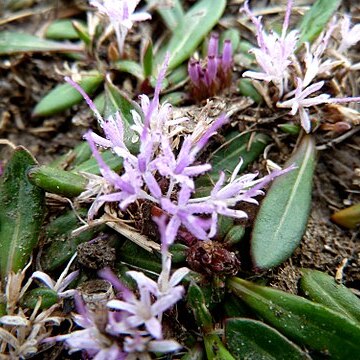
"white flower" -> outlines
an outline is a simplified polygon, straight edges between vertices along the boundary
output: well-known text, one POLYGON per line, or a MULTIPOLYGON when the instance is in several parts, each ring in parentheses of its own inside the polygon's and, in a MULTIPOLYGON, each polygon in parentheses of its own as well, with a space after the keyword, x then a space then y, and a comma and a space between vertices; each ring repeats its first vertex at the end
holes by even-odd
POLYGON ((127 299, 127 301, 117 300, 110 300, 107 304, 108 307, 113 309, 126 311, 130 315, 124 320, 129 327, 134 328, 144 324, 147 331, 151 335, 156 339, 162 339, 162 330, 161 323, 159 319, 165 311, 173 306, 176 302, 182 298, 184 291, 183 286, 175 286, 170 292, 154 301, 152 301, 151 294, 156 296, 159 292, 157 283, 144 275, 143 273, 134 271, 128 271, 127 274, 131 276, 136 281, 138 285, 140 296, 139 300, 134 297, 127 299))
POLYGON ((67 275, 69 269, 77 254, 76 252, 70 260, 68 264, 56 282, 52 279, 45 273, 40 271, 36 271, 32 274, 31 279, 35 278, 42 281, 47 287, 53 290, 57 293, 60 298, 69 297, 73 295, 77 291, 73 289, 64 291, 67 286, 79 275, 79 269, 67 275))
POLYGON ((301 123, 301 125, 308 134, 311 129, 311 122, 309 116, 308 110, 306 108, 317 105, 327 103, 329 102, 330 95, 326 94, 321 94, 315 97, 308 98, 308 96, 317 91, 321 89, 324 84, 324 81, 317 82, 305 88, 303 86, 303 81, 299 78, 297 78, 297 87, 294 92, 294 97, 288 100, 282 102, 278 102, 276 105, 281 108, 291 108, 290 114, 294 115, 299 112, 301 123))
POLYGON ((337 51, 341 53, 345 52, 349 48, 354 45, 358 42, 360 41, 360 24, 358 24, 354 26, 350 29, 350 17, 346 15, 345 14, 341 24, 341 38, 342 36, 341 42, 337 51))
POLYGON ((94 0, 90 0, 90 4, 98 9, 101 13, 106 14, 109 18, 112 25, 115 31, 118 43, 119 51, 121 55, 123 54, 125 38, 128 32, 132 28, 134 21, 142 21, 146 20, 151 19, 151 15, 149 13, 143 12, 134 13, 135 9, 138 4, 140 0, 104 0, 100 1, 94 0))

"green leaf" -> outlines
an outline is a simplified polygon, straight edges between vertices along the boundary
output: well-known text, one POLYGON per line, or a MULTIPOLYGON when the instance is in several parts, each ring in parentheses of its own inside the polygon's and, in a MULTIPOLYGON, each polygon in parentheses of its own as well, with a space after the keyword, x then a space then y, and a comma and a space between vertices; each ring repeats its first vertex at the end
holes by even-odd
POLYGON ((5 8, 10 10, 13 11, 21 10, 32 6, 35 0, 5 0, 5 8))
POLYGON ((175 264, 184 263, 186 260, 187 255, 189 251, 189 247, 183 244, 177 243, 175 243, 169 247, 169 250, 172 256, 172 263, 175 264))
POLYGON ((161 99, 161 103, 169 103, 174 106, 177 106, 184 102, 185 100, 189 100, 189 94, 186 92, 173 92, 163 96, 161 99))
MULTIPOLYGON (((51 221, 45 228, 45 237, 47 241, 47 244, 41 254, 40 262, 43 271, 47 272, 52 271, 65 264, 73 255, 76 251, 78 245, 94 238, 98 232, 104 229, 105 225, 90 228, 73 237, 71 232, 83 225, 78 218, 75 213, 71 210, 51 221)), ((78 211, 78 215, 84 217, 87 215, 85 210, 78 211)))
POLYGON ((240 318, 232 318, 225 321, 225 334, 227 347, 232 354, 237 359, 266 360, 287 360, 289 359, 296 360, 312 359, 306 354, 300 348, 290 341, 279 332, 262 322, 250 319, 240 318))
POLYGON ((251 249, 252 256, 255 266, 261 269, 267 269, 276 266, 291 256, 293 252, 299 244, 305 231, 311 206, 312 181, 315 164, 315 141, 310 135, 306 135, 303 139, 299 147, 296 151, 286 163, 284 168, 296 163, 297 168, 275 179, 262 202, 256 218, 252 234, 251 249))
POLYGON ((185 15, 182 20, 174 30, 173 34, 168 43, 157 55, 155 63, 162 64, 166 51, 170 54, 168 70, 172 70, 178 66, 192 55, 198 46, 216 24, 224 12, 226 1, 224 0, 202 0, 195 3, 185 15))
POLYGON ((255 317, 255 315, 253 315, 253 311, 242 301, 234 294, 230 293, 225 296, 225 300, 223 304, 224 314, 225 314, 225 318, 240 317, 248 317, 250 316, 255 317))
MULTIPOLYGON (((68 83, 58 85, 53 89, 43 98, 42 98, 33 111, 33 116, 50 116, 63 111, 70 108, 75 105, 80 103, 83 99, 82 95, 68 83)), ((89 96, 96 91, 96 90, 103 81, 104 77, 99 72, 94 71, 82 75, 82 79, 78 83, 89 96)))
POLYGON ((160 15, 165 24, 169 30, 173 31, 182 20, 184 15, 183 7, 180 0, 172 0, 171 3, 164 3, 158 0, 146 0, 146 1, 150 7, 154 7, 160 15))
POLYGON ((300 31, 300 37, 298 43, 300 47, 304 42, 313 42, 325 28, 331 18, 335 13, 337 9, 341 3, 341 0, 317 0, 311 7, 309 11, 305 14, 297 27, 300 31))
POLYGON ((219 179, 219 175, 221 171, 224 171, 227 176, 230 176, 238 164, 241 158, 243 163, 239 171, 239 173, 243 172, 248 166, 251 163, 258 158, 270 141, 270 137, 264 134, 258 133, 247 133, 242 135, 237 131, 232 131, 225 137, 225 141, 218 150, 214 151, 209 157, 207 161, 212 164, 212 170, 205 175, 200 177, 195 181, 199 192, 197 190, 197 197, 201 190, 203 193, 209 187, 219 179))
POLYGON ((87 142, 85 141, 79 144, 73 149, 69 151, 65 154, 59 157, 50 163, 48 166, 54 167, 58 167, 62 169, 71 167, 76 166, 84 162, 90 158, 92 154, 91 150, 87 142))
POLYGON ((244 236, 245 234, 245 227, 242 225, 234 225, 228 232, 225 237, 223 241, 223 242, 226 247, 230 247, 240 242, 244 236))
POLYGON ((200 287, 195 283, 191 283, 188 289, 187 294, 187 298, 188 306, 192 311, 194 315, 197 324, 200 328, 204 334, 210 333, 213 329, 212 317, 207 307, 204 295, 200 287))
POLYGON ((167 80, 167 87, 174 87, 186 82, 188 78, 188 73, 187 66, 188 65, 184 64, 180 66, 179 66, 170 73, 166 78, 164 82, 165 84, 167 80))
POLYGON ((87 47, 90 47, 91 45, 91 41, 92 41, 89 33, 86 24, 79 21, 73 20, 72 23, 72 25, 78 37, 79 38, 84 42, 87 47))
POLYGON ((140 247, 130 240, 126 240, 121 248, 121 252, 119 257, 120 261, 122 261, 136 267, 158 273, 162 272, 161 271, 161 257, 154 253, 150 253, 144 249, 140 247))
POLYGON ((202 346, 199 345, 201 344, 195 344, 185 355, 181 357, 181 360, 203 360, 204 358, 204 351, 202 346))
POLYGON ((116 69, 122 72, 128 73, 132 75, 141 81, 144 81, 144 74, 143 69, 137 62, 128 60, 123 60, 116 62, 114 65, 115 69, 116 69))
POLYGON ((239 171, 239 173, 243 172, 248 166, 250 164, 257 159, 271 139, 266 134, 256 133, 249 133, 239 136, 239 131, 233 131, 225 137, 225 142, 226 146, 222 146, 220 150, 213 153, 209 158, 209 160, 213 167, 210 175, 214 181, 218 179, 220 171, 225 171, 229 174, 231 174, 240 161, 240 157, 244 161, 239 171))
POLYGON ((256 285, 248 281, 237 278, 231 278, 228 282, 228 286, 231 291, 238 296, 260 316, 265 322, 270 324, 284 335, 298 344, 323 353, 330 356, 333 360, 352 359, 358 358, 359 351, 360 326, 355 322, 342 315, 335 312, 322 305, 310 301, 301 297, 268 287, 256 285))
MULTIPOLYGON (((85 172, 97 175, 101 175, 101 173, 97 162, 95 158, 90 158, 90 159, 74 167, 71 171, 75 173, 84 172, 85 172)), ((113 170, 116 171, 120 170, 122 167, 123 162, 122 158, 116 155, 110 150, 106 150, 101 153, 101 155, 106 164, 113 170)))
POLYGON ((36 161, 28 151, 19 145, 14 151, 1 177, 0 188, 0 267, 2 280, 4 279, 10 271, 17 272, 22 269, 29 260, 31 254, 38 241, 40 230, 44 215, 44 205, 45 195, 44 191, 30 183, 27 176, 27 172, 30 167, 36 165, 36 161))
POLYGON ((146 44, 145 44, 143 49, 142 50, 142 64, 144 77, 147 78, 151 76, 152 75, 153 67, 153 47, 151 39, 147 39, 146 44))
POLYGON ((23 308, 27 308, 34 309, 37 304, 39 297, 41 297, 41 302, 40 309, 46 309, 57 303, 58 299, 58 294, 54 290, 47 288, 43 287, 39 287, 39 288, 32 289, 32 290, 25 294, 24 298, 21 301, 21 305, 23 308))
POLYGON ((278 127, 279 128, 284 132, 293 135, 297 135, 300 133, 301 129, 301 128, 298 124, 290 123, 287 123, 283 124, 279 124, 278 127))
MULTIPOLYGON (((59 40, 67 39, 71 40, 75 40, 80 38, 77 32, 74 28, 72 22, 72 20, 68 19, 58 19, 60 20, 56 20, 50 24, 46 31, 45 36, 46 37, 50 39, 59 40)), ((81 22, 82 25, 85 26, 85 22, 81 22)))
POLYGON ((230 40, 231 42, 233 53, 236 53, 236 51, 239 45, 240 41, 240 33, 238 29, 234 28, 230 28, 220 33, 219 46, 219 52, 222 53, 223 49, 224 41, 226 40, 230 40))
POLYGON ((343 285, 336 282, 334 278, 327 274, 316 270, 302 269, 301 288, 310 299, 346 316, 347 317, 360 323, 360 302, 359 298, 343 285))
POLYGON ((257 103, 261 103, 263 100, 262 96, 259 93, 252 84, 252 83, 251 79, 243 78, 239 80, 238 85, 238 89, 241 95, 244 96, 249 97, 257 103))
POLYGON ((7 31, 2 31, 0 34, 0 55, 6 55, 31 52, 31 53, 38 52, 82 52, 84 47, 77 45, 69 44, 42 39, 33 35, 23 33, 7 31))
POLYGON ((208 334, 204 336, 204 342, 206 351, 207 359, 210 360, 234 360, 234 358, 230 353, 225 347, 218 335, 214 334, 208 334))
POLYGON ((70 172, 52 167, 46 166, 37 166, 31 168, 28 173, 28 176, 31 183, 38 186, 48 192, 60 195, 67 197, 74 197, 79 195, 86 190, 86 187, 88 183, 87 179, 81 175, 70 172))

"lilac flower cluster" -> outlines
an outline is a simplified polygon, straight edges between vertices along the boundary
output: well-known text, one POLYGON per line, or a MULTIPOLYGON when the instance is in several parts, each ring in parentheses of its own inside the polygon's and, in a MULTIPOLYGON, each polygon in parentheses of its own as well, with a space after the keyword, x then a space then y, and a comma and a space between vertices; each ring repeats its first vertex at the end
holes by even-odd
POLYGON ((75 323, 83 329, 65 335, 61 335, 47 340, 65 341, 71 351, 84 350, 89 357, 96 359, 150 359, 151 352, 166 353, 178 350, 180 346, 175 340, 163 340, 162 325, 163 314, 180 300, 184 293, 184 287, 178 284, 190 271, 186 268, 180 268, 171 275, 171 258, 168 248, 175 240, 180 227, 183 226, 198 239, 205 240, 216 235, 218 214, 237 218, 245 218, 248 214, 235 208, 238 202, 243 201, 257 204, 255 197, 264 193, 260 190, 275 177, 289 171, 293 168, 277 171, 256 181, 257 174, 238 175, 242 162, 240 161, 226 185, 225 174, 221 173, 219 179, 207 197, 191 197, 195 191, 195 177, 211 169, 210 164, 197 163, 197 157, 204 148, 213 134, 229 120, 224 114, 206 127, 199 126, 191 135, 184 136, 181 146, 175 152, 172 139, 177 127, 184 119, 171 120, 171 107, 167 104, 160 105, 159 98, 161 84, 164 79, 168 60, 168 55, 159 75, 152 101, 145 95, 140 96, 142 114, 132 111, 134 122, 133 131, 138 134, 140 145, 139 154, 132 154, 126 145, 124 138, 124 126, 119 112, 104 119, 91 100, 79 85, 68 78, 66 80, 80 92, 94 113, 105 134, 105 138, 89 130, 85 136, 98 163, 102 176, 108 185, 101 188, 105 192, 98 195, 88 213, 91 220, 105 202, 114 202, 119 204, 120 210, 125 211, 128 205, 139 200, 152 202, 165 212, 162 216, 154 219, 158 226, 161 237, 162 270, 156 282, 140 272, 130 270, 128 274, 137 284, 138 296, 123 285, 110 270, 103 270, 100 275, 112 284, 119 294, 117 298, 106 302, 105 321, 99 321, 96 313, 90 312, 78 298, 77 307, 79 314, 75 316, 75 323), (111 149, 115 154, 123 159, 123 169, 121 173, 114 172, 104 161, 97 146, 111 149))
MULTIPOLYGON (((164 312, 173 307, 184 295, 184 287, 179 284, 185 276, 189 273, 189 269, 185 267, 178 269, 171 274, 171 255, 169 251, 170 242, 166 235, 166 217, 153 218, 158 226, 161 237, 162 270, 158 277, 157 282, 138 271, 128 271, 127 274, 137 283, 138 295, 126 287, 122 283, 110 269, 103 269, 98 273, 101 277, 111 283, 117 294, 116 298, 107 301, 105 308, 100 308, 91 312, 86 306, 79 295, 75 292, 75 299, 77 312, 74 316, 75 323, 82 329, 63 335, 47 338, 44 342, 64 341, 69 349, 70 353, 82 350, 88 358, 99 360, 122 359, 131 360, 142 359, 147 360, 152 358, 150 353, 170 353, 180 349, 181 345, 174 340, 164 339, 162 328, 162 320, 164 312)), ((37 274, 33 277, 45 280, 44 274, 37 274)), ((71 263, 72 259, 60 278, 65 276, 71 263)), ((73 273, 67 276, 75 277, 73 273)))
POLYGON ((117 37, 118 46, 120 55, 123 55, 124 49, 124 44, 126 36, 128 32, 132 27, 134 22, 138 21, 142 21, 146 20, 151 19, 151 15, 149 13, 143 12, 134 13, 136 7, 140 1, 140 0, 90 0, 90 5, 96 7, 100 13, 104 14, 108 17, 117 37))
POLYGON ((118 113, 104 120, 99 113, 92 102, 80 87, 70 79, 66 80, 80 91, 95 114, 105 134, 105 139, 90 130, 85 136, 99 165, 102 176, 112 186, 106 187, 114 191, 97 197, 89 211, 90 220, 105 202, 118 202, 121 210, 125 210, 128 205, 138 200, 150 201, 163 209, 170 219, 167 224, 165 232, 169 245, 175 240, 178 230, 182 225, 198 239, 205 240, 216 234, 217 218, 219 214, 237 218, 247 217, 246 213, 232 208, 240 201, 252 202, 256 203, 255 197, 262 193, 261 189, 275 177, 289 170, 276 172, 260 180, 255 181, 257 174, 249 174, 237 178, 237 174, 240 164, 228 183, 224 187, 225 177, 223 173, 208 197, 191 198, 195 188, 194 178, 199 175, 211 169, 211 164, 196 164, 196 157, 206 145, 211 136, 223 125, 229 121, 225 115, 221 116, 205 129, 200 137, 194 134, 185 136, 178 153, 174 153, 171 140, 169 136, 170 108, 168 104, 159 105, 159 96, 161 84, 165 76, 166 64, 160 72, 152 102, 143 94, 141 100, 143 123, 139 114, 133 111, 135 125, 133 129, 138 132, 140 140, 140 149, 137 155, 131 154, 124 141, 124 132, 122 119, 118 113), (110 169, 101 156, 96 145, 110 149, 123 159, 123 173, 119 174, 110 169), (164 179, 168 186, 164 190, 164 179), (261 183, 253 189, 254 183, 261 183))
MULTIPOLYGON (((296 29, 287 33, 293 0, 288 0, 281 36, 274 32, 268 34, 263 28, 261 20, 253 15, 246 1, 243 10, 255 26, 257 41, 259 47, 251 50, 262 71, 244 71, 243 76, 273 84, 277 88, 276 103, 277 108, 290 108, 293 116, 299 113, 301 125, 308 134, 311 130, 311 121, 309 108, 322 104, 360 102, 360 97, 332 98, 329 94, 319 93, 324 85, 324 81, 316 81, 316 77, 326 77, 332 69, 344 65, 344 57, 339 61, 340 56, 360 40, 360 26, 357 25, 350 29, 350 20, 346 15, 342 22, 340 32, 341 40, 335 55, 336 59, 329 58, 324 60, 327 55, 327 50, 331 37, 337 27, 336 20, 331 21, 327 30, 319 36, 318 40, 311 46, 307 43, 304 44, 305 51, 296 53, 299 39, 299 33, 296 29)), ((345 128, 349 129, 350 125, 346 124, 345 128)))
POLYGON ((211 97, 218 93, 222 90, 229 87, 231 84, 232 66, 233 62, 232 55, 232 45, 230 40, 225 40, 223 46, 223 53, 219 54, 218 50, 219 42, 219 37, 217 33, 212 33, 209 42, 206 64, 203 67, 200 62, 194 59, 190 59, 188 66, 188 71, 191 82, 191 91, 194 98, 198 101, 211 97))
MULTIPOLYGON (((108 301, 105 308, 91 311, 86 306, 79 295, 75 295, 77 314, 74 314, 74 321, 81 329, 63 335, 47 338, 44 342, 64 341, 70 352, 83 351, 88 358, 100 360, 137 359, 151 359, 150 353, 167 353, 179 350, 182 346, 174 340, 164 340, 161 325, 163 313, 181 299, 184 293, 184 288, 179 283, 190 271, 186 268, 177 269, 170 277, 171 261, 167 247, 164 242, 162 247, 163 269, 156 282, 140 272, 128 270, 127 274, 133 278, 138 285, 139 297, 134 293, 124 286, 116 276, 108 269, 100 270, 100 276, 111 283, 118 293, 116 298, 108 301)), ((163 232, 162 220, 158 219, 160 232, 163 232)))

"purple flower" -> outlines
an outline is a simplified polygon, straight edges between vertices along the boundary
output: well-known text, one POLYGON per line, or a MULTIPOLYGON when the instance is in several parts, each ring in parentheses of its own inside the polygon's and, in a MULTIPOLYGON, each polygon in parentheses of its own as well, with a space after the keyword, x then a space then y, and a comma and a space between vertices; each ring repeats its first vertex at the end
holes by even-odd
POLYGON ((122 55, 124 51, 124 46, 125 38, 128 32, 132 28, 134 21, 142 21, 146 20, 151 19, 151 15, 149 13, 143 12, 134 13, 135 9, 138 4, 140 0, 104 0, 100 1, 94 0, 90 0, 90 4, 98 9, 102 13, 108 16, 116 34, 120 55, 122 55))
POLYGON ((173 243, 176 237, 179 227, 183 225, 196 237, 199 239, 204 240, 208 238, 207 232, 208 226, 207 222, 194 214, 206 213, 208 214, 212 212, 213 208, 212 206, 205 203, 190 205, 189 201, 191 194, 191 189, 185 186, 183 186, 178 194, 178 200, 176 204, 169 199, 164 197, 161 201, 161 206, 171 217, 166 229, 165 235, 169 244, 173 243))

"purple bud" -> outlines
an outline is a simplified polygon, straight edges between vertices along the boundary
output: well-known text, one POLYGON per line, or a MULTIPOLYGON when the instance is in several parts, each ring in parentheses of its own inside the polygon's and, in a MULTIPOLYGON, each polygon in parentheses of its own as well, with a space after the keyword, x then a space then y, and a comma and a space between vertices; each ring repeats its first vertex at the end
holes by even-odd
POLYGON ((209 83, 210 84, 214 81, 217 73, 217 61, 215 57, 213 56, 208 56, 207 71, 207 75, 209 83))
POLYGON ((224 41, 223 51, 222 58, 222 65, 224 70, 226 71, 231 68, 232 62, 232 46, 231 41, 227 39, 227 40, 224 41))
POLYGON ((212 33, 209 41, 208 48, 208 57, 213 56, 211 57, 216 57, 218 53, 218 49, 219 35, 216 33, 212 33))
POLYGON ((198 66, 198 61, 195 60, 191 58, 188 64, 188 72, 191 80, 194 85, 198 87, 199 85, 199 77, 198 66))

